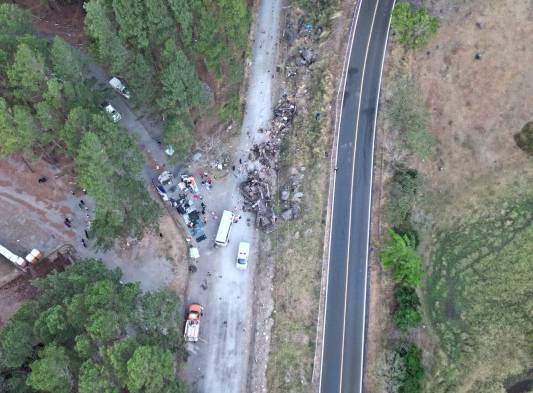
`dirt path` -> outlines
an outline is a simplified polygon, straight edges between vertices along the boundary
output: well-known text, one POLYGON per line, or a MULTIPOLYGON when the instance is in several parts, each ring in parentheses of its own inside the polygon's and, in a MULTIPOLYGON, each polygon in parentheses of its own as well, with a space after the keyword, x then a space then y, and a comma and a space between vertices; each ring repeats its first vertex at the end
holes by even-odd
MULTIPOLYGON (((244 179, 245 170, 241 170, 241 174, 235 173, 216 183, 214 189, 204 196, 209 211, 215 211, 218 218, 224 209, 232 210, 236 208, 243 219, 232 228, 230 244, 224 248, 212 249, 214 235, 219 219, 211 219, 206 228, 209 240, 200 244, 201 257, 198 266, 198 271, 193 274, 189 285, 188 302, 201 302, 206 309, 201 334, 201 341, 190 347, 192 354, 189 359, 186 373, 194 393, 245 392, 249 368, 248 364, 252 322, 252 309, 253 299, 252 286, 257 258, 257 232, 254 226, 254 218, 251 214, 241 213, 242 201, 237 187, 244 179), (248 271, 238 271, 235 266, 238 244, 242 240, 251 242, 251 253, 248 271)), ((278 39, 278 30, 281 0, 263 0, 260 4, 253 28, 255 38, 245 112, 239 145, 234 155, 234 162, 237 168, 240 166, 239 158, 247 166, 246 159, 248 151, 253 144, 261 141, 263 136, 257 129, 267 128, 272 115, 272 97, 278 39)))

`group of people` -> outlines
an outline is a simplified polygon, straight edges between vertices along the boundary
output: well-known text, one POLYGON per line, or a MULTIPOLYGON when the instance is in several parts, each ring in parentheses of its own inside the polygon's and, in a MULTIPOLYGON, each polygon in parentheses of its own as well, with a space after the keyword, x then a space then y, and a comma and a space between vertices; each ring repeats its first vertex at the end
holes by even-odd
POLYGON ((201 180, 201 184, 206 186, 206 187, 209 191, 213 186, 213 181, 212 179, 207 172, 204 172, 200 174, 201 180))
MULTIPOLYGON (((80 199, 78 206, 80 209, 85 210, 86 217, 87 221, 86 228, 84 231, 85 237, 82 237, 81 240, 83 247, 87 248, 88 246, 89 233, 87 232, 90 230, 91 224, 89 211, 89 207, 88 207, 83 199, 80 199)), ((69 217, 65 217, 64 222, 65 226, 69 228, 73 227, 72 226, 72 218, 69 217)), ((84 189, 83 191, 85 195, 86 194, 86 190, 84 189)), ((72 194, 75 195, 74 191, 72 194)))

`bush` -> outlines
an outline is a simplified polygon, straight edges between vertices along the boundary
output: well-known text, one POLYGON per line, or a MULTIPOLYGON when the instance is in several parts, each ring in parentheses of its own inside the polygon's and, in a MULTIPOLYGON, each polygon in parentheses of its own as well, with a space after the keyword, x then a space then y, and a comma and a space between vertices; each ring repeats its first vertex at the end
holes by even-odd
POLYGON ((422 276, 422 269, 421 258, 417 253, 412 240, 407 235, 401 236, 393 230, 389 228, 389 238, 383 246, 380 252, 380 258, 383 265, 386 269, 392 269, 394 278, 396 282, 400 283, 413 288, 417 287, 420 283, 422 276))
POLYGON ((392 177, 388 184, 388 200, 386 208, 386 214, 389 221, 396 226, 400 228, 406 228, 410 227, 410 220, 411 212, 416 200, 417 193, 421 183, 419 175, 417 171, 406 167, 400 164, 396 168, 392 177))
POLYGON ((406 78, 401 78, 394 83, 392 89, 392 97, 386 113, 392 127, 399 130, 402 141, 407 149, 414 153, 422 159, 430 158, 435 144, 435 139, 432 134, 428 131, 430 116, 423 99, 420 90, 413 80, 406 78))
POLYGON ((397 34, 399 42, 405 47, 411 49, 419 48, 425 46, 436 33, 439 26, 439 22, 437 18, 433 16, 424 8, 414 8, 409 3, 401 2, 394 7, 391 24, 394 31, 397 34))
POLYGON ((403 330, 418 326, 421 321, 421 315, 419 311, 420 301, 416 292, 415 289, 404 285, 398 285, 395 289, 394 295, 397 304, 393 315, 393 319, 397 327, 403 330))
POLYGON ((514 135, 514 139, 518 147, 529 155, 533 155, 533 121, 526 124, 519 133, 514 135))
POLYGON ((422 391, 421 382, 424 376, 424 368, 422 362, 422 353, 420 349, 413 344, 410 344, 406 347, 401 347, 397 350, 403 362, 404 366, 404 372, 400 379, 400 386, 398 392, 401 393, 418 393, 422 391))

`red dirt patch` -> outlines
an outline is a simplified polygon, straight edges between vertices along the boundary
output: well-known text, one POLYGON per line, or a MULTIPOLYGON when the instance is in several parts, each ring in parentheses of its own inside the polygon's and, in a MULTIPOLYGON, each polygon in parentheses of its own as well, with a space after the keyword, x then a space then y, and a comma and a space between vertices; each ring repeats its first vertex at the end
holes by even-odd
POLYGON ((70 263, 67 249, 60 252, 55 252, 49 257, 39 262, 26 273, 22 272, 12 280, 0 287, 0 327, 4 325, 7 320, 17 311, 20 306, 28 300, 35 298, 38 294, 38 289, 31 285, 31 280, 45 276, 53 271, 63 271, 70 263))
POLYGON ((84 24, 83 22, 85 13, 83 9, 83 1, 69 5, 63 5, 56 7, 52 6, 54 2, 49 2, 38 0, 18 0, 13 1, 22 8, 29 10, 33 17, 33 24, 35 29, 42 33, 60 36, 66 41, 77 47, 82 47, 86 45, 87 39, 84 33, 84 24))

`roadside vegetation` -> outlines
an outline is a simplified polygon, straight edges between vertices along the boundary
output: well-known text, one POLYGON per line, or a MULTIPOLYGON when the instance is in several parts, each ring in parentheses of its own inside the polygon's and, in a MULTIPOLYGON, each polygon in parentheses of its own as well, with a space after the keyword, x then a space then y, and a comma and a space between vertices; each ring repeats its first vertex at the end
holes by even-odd
POLYGON ((335 79, 332 74, 337 57, 329 56, 325 43, 332 50, 336 43, 330 35, 330 17, 338 5, 336 1, 315 1, 294 1, 286 17, 295 27, 300 17, 311 29, 307 32, 302 31, 294 43, 288 49, 284 73, 295 68, 298 76, 287 78, 284 90, 296 97, 306 97, 296 101, 297 111, 291 131, 286 137, 280 155, 280 183, 297 179, 298 190, 304 193, 301 218, 283 223, 268 237, 272 248, 272 263, 276 263, 273 296, 275 312, 271 315, 274 321, 267 370, 268 391, 274 393, 298 392, 305 393, 313 390, 313 372, 317 333, 317 317, 319 310, 324 245, 325 217, 326 212, 329 165, 330 136, 333 114, 329 109, 336 87, 335 79), (298 55, 291 57, 298 45, 309 44, 311 38, 322 46, 313 46, 318 60, 308 67, 297 67, 298 55), (327 38, 319 37, 322 30, 327 38), (303 90, 312 91, 311 95, 305 94, 303 90))
POLYGON ((3 59, 0 70, 0 155, 4 157, 18 152, 31 159, 45 155, 66 156, 75 161, 80 185, 96 200, 96 215, 89 232, 96 240, 97 245, 106 248, 111 246, 117 237, 141 237, 144 231, 156 227, 159 217, 159 207, 150 197, 141 178, 143 159, 136 143, 131 136, 111 121, 100 106, 102 97, 92 89, 92 82, 88 80, 85 65, 78 53, 61 39, 57 37, 51 42, 38 38, 31 28, 29 13, 11 4, 0 4, 0 55, 3 59))
MULTIPOLYGON (((390 271, 394 283, 392 294, 394 298, 391 306, 389 318, 394 332, 386 334, 394 337, 385 344, 375 373, 379 375, 381 388, 388 393, 420 393, 424 391, 423 382, 426 373, 421 349, 413 338, 413 332, 421 328, 423 317, 419 295, 422 290, 421 286, 425 277, 419 245, 420 236, 414 214, 423 193, 424 182, 421 174, 414 168, 410 166, 413 160, 428 161, 435 155, 436 140, 429 130, 431 117, 424 100, 422 92, 414 79, 399 75, 390 86, 391 95, 384 110, 388 128, 386 132, 393 134, 400 145, 401 154, 395 154, 389 163, 390 176, 385 186, 386 200, 383 214, 388 231, 380 247, 379 257, 384 269, 390 271)), ((436 33, 439 25, 438 20, 432 16, 423 8, 416 9, 408 3, 399 2, 394 8, 391 23, 394 36, 406 52, 425 46, 436 33)))
POLYGON ((133 393, 185 393, 186 387, 176 374, 185 354, 180 328, 179 303, 175 294, 165 290, 142 293, 137 283, 122 284, 120 270, 109 271, 99 260, 78 261, 62 273, 55 273, 32 283, 41 291, 38 298, 23 305, 0 331, 0 385, 5 393, 30 393, 34 392, 67 393, 74 391, 82 393, 109 392, 116 393, 126 390, 133 393))
POLYGON ((395 6, 392 17, 391 24, 394 33, 397 37, 400 44, 409 49, 414 49, 423 47, 427 45, 431 38, 435 36, 439 27, 439 19, 430 14, 427 9, 421 7, 417 8, 406 2, 398 2, 395 6))
POLYGON ((398 393, 413 393, 422 392, 422 381, 425 371, 422 362, 422 352, 414 343, 410 343, 406 334, 411 329, 416 328, 420 325, 422 318, 420 311, 420 301, 416 291, 422 280, 422 261, 416 250, 416 245, 413 234, 414 230, 408 233, 401 235, 390 229, 388 238, 384 243, 380 251, 379 257, 385 269, 390 269, 395 283, 394 296, 395 305, 392 316, 393 323, 401 331, 400 338, 389 355, 389 360, 393 362, 386 365, 388 369, 385 373, 388 392, 392 386, 398 393))
MULTIPOLYGON (((386 181, 385 185, 384 226, 391 228, 382 242, 380 257, 384 267, 392 273, 380 282, 393 288, 387 321, 388 331, 382 333, 380 345, 381 355, 371 367, 379 391, 390 393, 402 392, 463 393, 516 391, 510 388, 517 381, 528 381, 533 355, 531 322, 532 299, 533 206, 531 152, 531 122, 516 128, 516 122, 523 124, 530 108, 514 107, 506 112, 502 122, 497 109, 499 100, 512 101, 524 93, 517 89, 499 96, 508 83, 487 94, 493 95, 480 106, 470 107, 470 87, 493 79, 491 72, 515 62, 514 56, 502 57, 456 81, 451 75, 463 75, 481 56, 476 52, 466 58, 454 57, 456 48, 452 45, 442 49, 443 45, 474 35, 485 44, 500 35, 497 28, 478 33, 491 23, 504 23, 506 17, 496 8, 482 25, 468 17, 487 7, 485 1, 472 2, 464 11, 442 0, 433 6, 448 17, 445 34, 436 34, 438 24, 428 12, 404 3, 398 3, 393 15, 392 26, 398 46, 393 47, 387 76, 389 93, 384 112, 386 181), (412 50, 423 46, 435 39, 435 45, 424 53, 412 50), (447 106, 449 100, 458 100, 458 105, 447 106), (412 270, 414 260, 418 260, 417 270, 412 270), (454 29, 462 29, 457 35, 450 34, 454 29), (442 65, 452 58, 453 65, 442 65), (412 23, 420 24, 419 28, 412 29, 412 23), (416 37, 421 31, 425 38, 416 37)), ((493 50, 513 44, 510 40, 529 22, 524 18, 510 35, 486 50, 493 50)), ((469 46, 463 42, 461 49, 469 53, 479 44, 469 46)), ((527 8, 526 1, 511 6, 527 8)), ((511 4, 493 2, 504 9, 511 4)), ((530 82, 522 82, 527 95, 530 82)))
POLYGON ((400 138, 406 149, 417 156, 422 159, 427 159, 432 155, 435 145, 435 139, 428 129, 430 116, 422 97, 420 89, 412 79, 406 78, 400 78, 394 82, 392 89, 392 97, 387 110, 387 114, 392 128, 398 130, 400 138))
POLYGON ((93 50, 100 62, 109 65, 113 73, 125 79, 131 88, 134 101, 155 111, 164 121, 164 142, 174 145, 178 158, 186 158, 192 146, 195 119, 214 103, 209 102, 210 90, 224 86, 224 95, 219 116, 225 121, 239 121, 241 109, 238 95, 243 74, 244 60, 250 22, 250 14, 245 0, 201 0, 192 2, 185 0, 137 0, 133 1, 115 0, 111 1, 89 0, 84 6, 86 12, 85 25, 93 50), (202 69, 214 76, 216 80, 216 86, 210 86, 198 76, 202 69))

